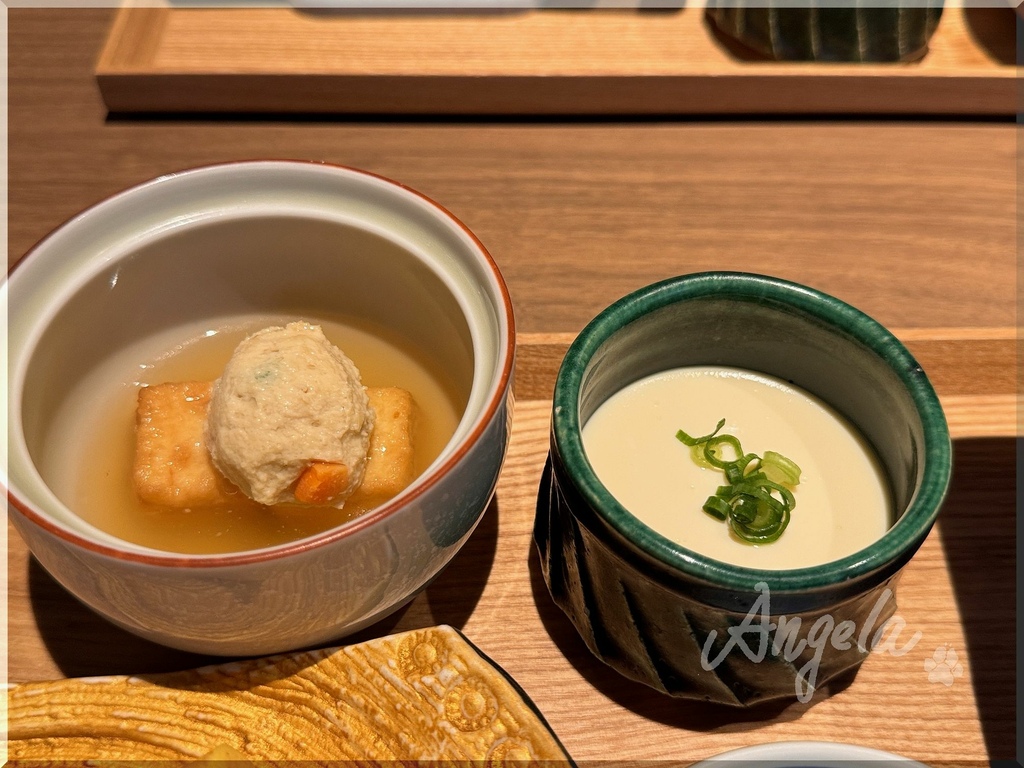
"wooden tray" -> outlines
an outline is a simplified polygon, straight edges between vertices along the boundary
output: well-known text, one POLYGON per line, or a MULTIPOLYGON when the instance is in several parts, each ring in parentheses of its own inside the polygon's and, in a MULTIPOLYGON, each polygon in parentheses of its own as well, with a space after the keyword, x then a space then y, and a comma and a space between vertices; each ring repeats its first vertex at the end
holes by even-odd
MULTIPOLYGON (((1016 342, 1014 329, 897 330, 929 375, 943 403, 954 439, 956 463, 951 492, 938 524, 904 572, 898 593, 899 633, 867 659, 854 678, 817 693, 808 704, 789 702, 744 711, 673 699, 621 677, 593 657, 546 592, 531 539, 538 483, 547 450, 552 382, 571 334, 530 334, 519 337, 513 436, 494 502, 470 540, 440 577, 405 609, 347 642, 444 623, 454 625, 523 687, 578 765, 638 765, 655 761, 682 766, 732 748, 782 740, 844 741, 895 752, 937 768, 987 765, 989 759, 1013 759, 1015 731, 1015 528, 1016 342)), ((9 555, 10 681, 17 682, 75 676, 156 672, 197 666, 212 660, 155 646, 125 634, 79 605, 31 561, 18 535, 11 530, 9 555)))
POLYGON ((819 113, 1013 115, 1017 111, 1015 17, 1013 8, 964 8, 948 3, 926 57, 916 63, 897 65, 782 64, 755 60, 719 39, 707 26, 701 4, 671 10, 584 9, 502 10, 471 12, 362 12, 309 8, 123 8, 117 15, 95 71, 105 103, 111 112, 188 112, 442 114, 772 114, 819 113))

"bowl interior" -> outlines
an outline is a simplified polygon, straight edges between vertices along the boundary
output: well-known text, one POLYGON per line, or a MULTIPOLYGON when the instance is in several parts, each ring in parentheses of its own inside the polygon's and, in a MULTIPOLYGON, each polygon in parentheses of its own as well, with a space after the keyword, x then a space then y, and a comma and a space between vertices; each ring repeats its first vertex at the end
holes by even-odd
MULTIPOLYGON (((744 368, 778 377, 817 395, 856 426, 877 454, 889 480, 896 522, 872 554, 887 560, 927 532, 948 478, 948 436, 939 403, 918 365, 894 337, 869 317, 833 298, 790 283, 752 275, 712 273, 668 281, 637 292, 606 309, 578 338, 560 371, 555 404, 563 407, 564 419, 556 419, 556 440, 568 466, 602 515, 629 540, 674 567, 691 569, 701 557, 667 541, 629 514, 599 483, 582 450, 579 431, 602 402, 628 384, 660 371, 692 365, 718 365, 744 368)), ((803 569, 805 585, 832 578, 833 564, 803 569)), ((719 577, 747 582, 741 567, 717 568, 719 577)), ((854 555, 837 562, 846 565, 867 557, 854 555)))
MULTIPOLYGON (((44 460, 49 442, 62 439, 60 415, 74 383, 84 381, 106 360, 153 337, 173 339, 178 331, 242 315, 272 315, 312 321, 353 321, 404 346, 443 384, 462 416, 453 438, 431 467, 443 461, 470 431, 494 391, 502 366, 502 336, 507 333, 495 284, 473 242, 439 209, 394 185, 393 196, 370 217, 345 208, 342 194, 325 210, 323 204, 296 206, 285 188, 281 204, 254 206, 211 198, 205 211, 201 185, 193 216, 159 215, 168 195, 158 184, 108 202, 50 236, 10 278, 9 287, 12 336, 10 484, 64 526, 101 543, 126 546, 84 523, 51 493, 61 483, 44 460), (152 219, 111 244, 100 239, 97 217, 123 223, 127 210, 149 194, 152 219), (75 266, 46 276, 46 266, 69 260, 75 266)), ((379 195, 383 180, 355 179, 379 195)))
POLYGON ((189 327, 199 321, 214 325, 217 319, 249 314, 276 314, 313 321, 350 318, 400 339, 442 378, 461 409, 465 409, 473 379, 473 346, 468 324, 455 297, 437 274, 407 250, 377 234, 346 225, 299 217, 265 217, 214 222, 166 233, 91 277, 56 311, 37 344, 26 373, 22 417, 27 447, 38 467, 45 442, 60 437, 54 432, 53 415, 59 413, 70 383, 85 379, 97 364, 120 351, 181 326, 183 342, 189 327))

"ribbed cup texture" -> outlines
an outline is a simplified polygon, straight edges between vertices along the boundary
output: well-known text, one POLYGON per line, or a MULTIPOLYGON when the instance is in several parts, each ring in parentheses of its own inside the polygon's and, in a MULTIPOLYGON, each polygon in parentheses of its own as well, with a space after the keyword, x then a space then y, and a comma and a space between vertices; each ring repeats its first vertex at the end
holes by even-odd
POLYGON ((707 9, 708 17, 721 32, 766 57, 781 61, 860 62, 891 62, 912 61, 923 57, 942 12, 942 0, 921 7, 867 7, 859 3, 851 7, 757 7, 715 6, 712 0, 707 9))

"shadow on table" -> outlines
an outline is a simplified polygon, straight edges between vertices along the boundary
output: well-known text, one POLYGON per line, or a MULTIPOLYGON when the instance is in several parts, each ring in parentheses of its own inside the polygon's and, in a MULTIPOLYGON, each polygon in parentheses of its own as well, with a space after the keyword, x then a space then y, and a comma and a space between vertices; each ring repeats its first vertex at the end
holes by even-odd
POLYGON ((51 577, 32 556, 28 565, 28 580, 29 596, 39 634, 55 664, 66 678, 123 674, 168 672, 220 662, 222 658, 174 650, 136 636, 112 624, 80 602, 51 577))
MULTIPOLYGON (((28 568, 29 596, 39 634, 54 662, 66 678, 123 674, 140 675, 176 671, 225 662, 228 658, 179 651, 143 639, 112 624, 80 602, 51 577, 34 558, 30 558, 28 568)), ((499 503, 496 496, 471 537, 444 570, 413 601, 371 626, 344 639, 345 645, 401 631, 443 624, 462 629, 471 614, 483 590, 493 563, 497 540, 499 503)))
POLYGON ((955 597, 961 617, 982 732, 990 761, 1014 759, 1016 731, 1016 509, 1017 441, 1007 437, 957 440, 954 444, 954 474, 949 494, 938 523, 955 597))

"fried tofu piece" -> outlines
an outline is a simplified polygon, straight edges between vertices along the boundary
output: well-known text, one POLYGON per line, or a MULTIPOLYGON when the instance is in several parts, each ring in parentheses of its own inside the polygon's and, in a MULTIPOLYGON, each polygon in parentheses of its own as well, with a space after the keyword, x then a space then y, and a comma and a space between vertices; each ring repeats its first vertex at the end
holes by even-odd
POLYGON ((196 506, 210 506, 226 502, 240 491, 217 471, 212 463, 204 441, 204 424, 212 389, 211 382, 190 381, 168 383, 141 388, 139 392, 136 416, 136 449, 133 476, 136 493, 142 501, 158 505, 185 508, 196 506))
MULTIPOLYGON (((139 393, 136 421, 136 447, 133 479, 137 495, 143 502, 178 508, 225 505, 242 493, 214 467, 205 443, 204 426, 212 388, 211 382, 172 382, 142 388, 139 393)), ((399 388, 367 388, 367 396, 376 414, 363 481, 352 497, 359 496, 362 503, 378 503, 398 493, 413 480, 413 431, 415 403, 410 393, 399 388)), ((295 489, 297 501, 310 504, 328 504, 347 489, 350 474, 344 464, 314 461, 300 477, 295 489)))
POLYGON ((400 388, 390 387, 386 388, 367 388, 368 399, 376 415, 375 425, 370 437, 367 462, 362 483, 355 493, 362 502, 379 503, 397 494, 411 483, 414 478, 413 435, 416 411, 416 404, 409 392, 400 388))

